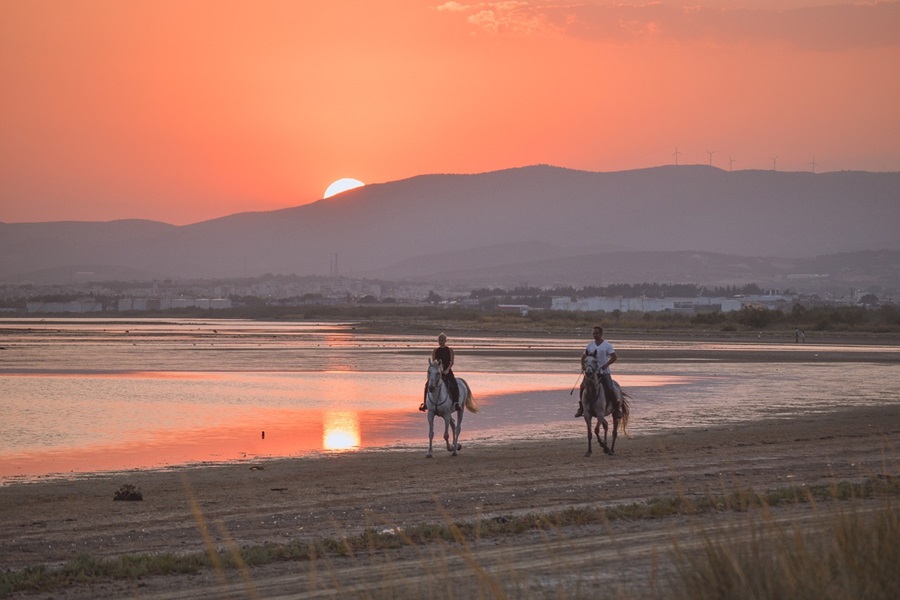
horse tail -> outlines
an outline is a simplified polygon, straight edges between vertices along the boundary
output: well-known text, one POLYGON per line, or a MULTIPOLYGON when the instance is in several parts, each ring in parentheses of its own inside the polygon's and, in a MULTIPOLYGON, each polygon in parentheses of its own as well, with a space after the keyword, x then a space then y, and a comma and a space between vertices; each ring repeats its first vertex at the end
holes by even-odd
POLYGON ((630 404, 628 401, 631 397, 627 394, 625 392, 621 392, 621 399, 622 417, 621 421, 622 429, 623 434, 627 433, 626 430, 630 413, 630 404))
POLYGON ((470 387, 466 381, 460 378, 456 378, 458 382, 462 382, 466 390, 465 407, 471 412, 475 413, 479 412, 479 407, 473 395, 470 387))

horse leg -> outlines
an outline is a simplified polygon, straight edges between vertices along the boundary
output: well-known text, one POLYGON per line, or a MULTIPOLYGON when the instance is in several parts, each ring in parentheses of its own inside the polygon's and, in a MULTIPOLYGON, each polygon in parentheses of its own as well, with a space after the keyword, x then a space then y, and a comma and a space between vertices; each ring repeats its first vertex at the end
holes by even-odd
POLYGON ((609 453, 610 455, 614 454, 614 449, 616 442, 619 423, 619 419, 613 416, 613 424, 612 441, 609 453))
POLYGON ((450 430, 453 425, 452 416, 449 415, 444 417, 445 423, 444 439, 447 451, 453 450, 450 445, 449 439, 450 435, 449 434, 450 430))
POLYGON ((592 454, 592 443, 593 433, 591 429, 591 419, 586 410, 584 417, 587 427, 587 435, 588 449, 584 456, 589 458, 592 454))
POLYGON ((598 440, 600 444, 606 454, 610 454, 610 450, 607 443, 608 439, 608 423, 604 416, 599 419, 599 421, 603 428, 604 433, 603 440, 599 441, 599 430, 598 433, 598 440))
POLYGON ((617 384, 614 387, 615 401, 612 407, 613 428, 612 439, 612 445, 611 443, 609 454, 613 455, 616 442, 619 423, 623 416, 622 405, 622 396, 621 387, 620 389, 617 384))
POLYGON ((433 411, 429 410, 427 414, 428 421, 429 427, 429 447, 425 458, 433 458, 433 448, 434 426, 434 417, 435 415, 433 411))
POLYGON ((461 429, 461 423, 463 418, 464 410, 461 408, 457 413, 457 418, 453 432, 453 448, 452 455, 457 456, 458 452, 461 448, 461 446, 458 442, 461 429))

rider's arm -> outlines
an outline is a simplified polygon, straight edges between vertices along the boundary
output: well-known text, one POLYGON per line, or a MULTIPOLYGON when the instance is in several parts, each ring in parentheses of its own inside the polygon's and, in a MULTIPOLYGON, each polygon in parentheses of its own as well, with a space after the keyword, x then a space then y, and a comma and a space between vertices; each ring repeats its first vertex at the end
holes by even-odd
POLYGON ((449 373, 451 370, 454 363, 455 358, 455 354, 452 348, 450 348, 450 359, 448 367, 446 368, 445 373, 449 373))
POLYGON ((617 361, 617 354, 614 352, 610 354, 610 357, 608 361, 602 368, 602 369, 606 369, 615 362, 617 361))

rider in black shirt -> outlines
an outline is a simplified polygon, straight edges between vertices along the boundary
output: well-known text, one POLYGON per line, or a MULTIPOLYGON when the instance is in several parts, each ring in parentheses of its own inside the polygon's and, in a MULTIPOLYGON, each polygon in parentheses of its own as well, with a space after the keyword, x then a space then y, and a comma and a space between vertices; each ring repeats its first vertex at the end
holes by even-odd
MULTIPOLYGON (((459 395, 459 389, 458 384, 452 370, 455 357, 454 351, 450 347, 446 345, 447 336, 442 332, 438 337, 439 346, 432 351, 431 361, 440 360, 442 367, 442 376, 444 381, 448 386, 448 390, 452 399, 454 411, 458 409, 459 395)), ((428 411, 424 400, 418 409, 421 411, 428 411)), ((427 384, 426 382, 425 397, 427 400, 427 384)))

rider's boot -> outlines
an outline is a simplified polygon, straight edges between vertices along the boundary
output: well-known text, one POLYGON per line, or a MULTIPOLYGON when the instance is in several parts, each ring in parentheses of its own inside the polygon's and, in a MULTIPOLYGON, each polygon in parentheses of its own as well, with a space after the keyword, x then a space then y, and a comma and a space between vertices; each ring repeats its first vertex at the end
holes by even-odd
POLYGON ((579 400, 578 408, 576 414, 575 413, 575 418, 582 417, 584 414, 583 405, 581 401, 579 400))

